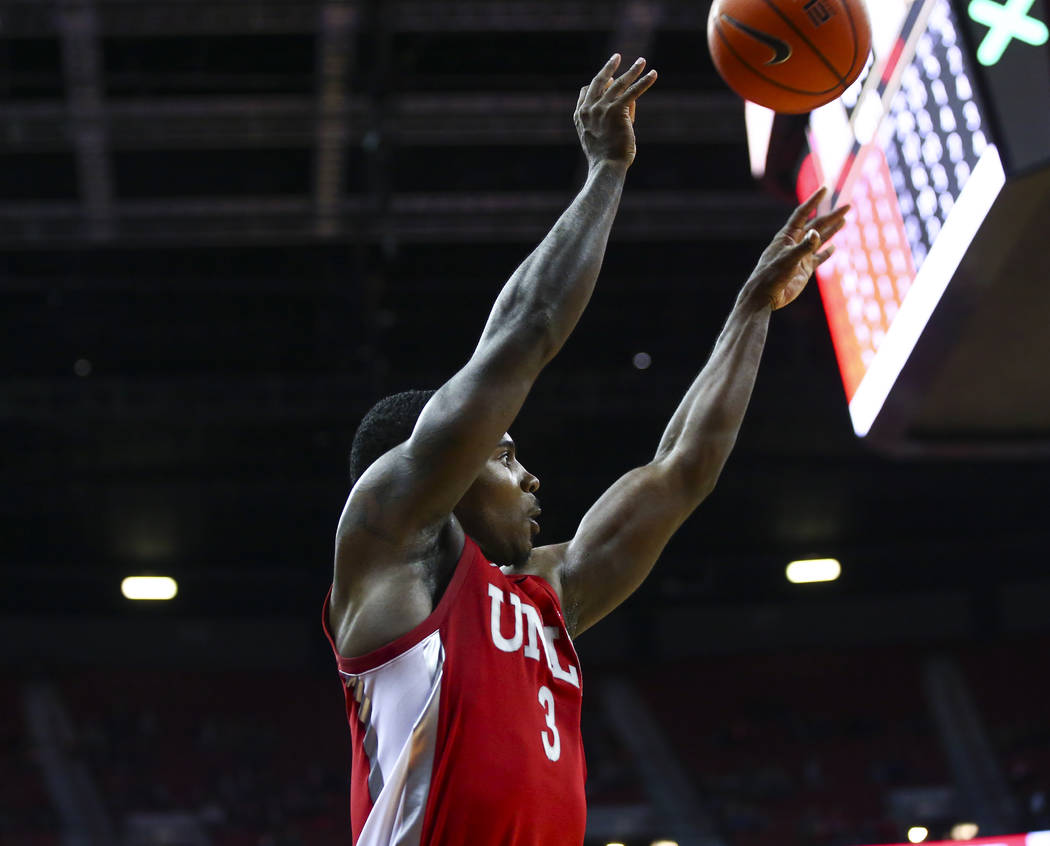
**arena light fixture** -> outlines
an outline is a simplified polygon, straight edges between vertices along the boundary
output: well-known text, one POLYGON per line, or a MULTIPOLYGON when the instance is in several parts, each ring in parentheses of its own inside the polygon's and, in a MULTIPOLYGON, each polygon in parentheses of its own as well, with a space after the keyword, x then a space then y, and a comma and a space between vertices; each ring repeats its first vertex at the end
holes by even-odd
POLYGON ((839 578, 841 571, 841 566, 838 560, 831 558, 818 559, 797 560, 790 563, 786 569, 787 580, 795 584, 833 581, 839 578))
POLYGON ((651 843, 650 846, 678 846, 678 843, 676 841, 668 840, 656 840, 651 843))
POLYGON ((952 840, 961 841, 971 840, 975 838, 979 832, 979 828, 978 824, 971 822, 962 822, 954 825, 951 830, 950 835, 952 840))
POLYGON ((769 149, 775 115, 773 111, 750 101, 745 101, 745 121, 751 171, 753 176, 757 179, 761 179, 765 175, 767 157, 769 149))
POLYGON ((121 587, 122 594, 129 600, 169 600, 177 596, 178 586, 174 579, 164 576, 130 576, 122 580, 121 587))
POLYGON ((916 844, 925 841, 929 834, 928 828, 921 826, 914 826, 908 829, 907 836, 910 843, 916 844))

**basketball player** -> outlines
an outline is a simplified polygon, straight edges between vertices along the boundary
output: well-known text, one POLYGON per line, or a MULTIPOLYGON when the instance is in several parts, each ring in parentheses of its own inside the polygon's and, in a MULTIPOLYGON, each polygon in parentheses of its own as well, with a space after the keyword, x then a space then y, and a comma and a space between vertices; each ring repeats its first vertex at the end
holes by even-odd
POLYGON ((532 538, 539 529, 538 479, 521 464, 508 430, 540 372, 566 341, 592 294, 628 167, 635 156, 634 105, 657 78, 640 60, 614 79, 620 58, 615 54, 579 95, 574 120, 589 166, 586 184, 552 229, 501 290, 471 359, 435 392, 411 392, 383 400, 362 420, 351 451, 352 488, 337 528, 334 579, 322 616, 343 680, 352 741, 350 810, 353 841, 360 846, 579 846, 585 833, 585 766, 580 733, 581 673, 572 640, 620 604, 645 578, 674 531, 711 491, 734 442, 753 386, 772 311, 791 303, 832 248, 819 249, 842 225, 843 208, 807 223, 822 194, 801 205, 764 253, 742 291, 711 356, 668 424, 651 462, 626 473, 592 506, 569 542, 533 549, 532 538))

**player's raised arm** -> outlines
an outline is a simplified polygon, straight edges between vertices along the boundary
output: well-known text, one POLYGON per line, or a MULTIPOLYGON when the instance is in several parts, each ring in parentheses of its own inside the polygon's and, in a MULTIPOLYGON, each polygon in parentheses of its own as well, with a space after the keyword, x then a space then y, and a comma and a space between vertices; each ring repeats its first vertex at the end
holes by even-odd
POLYGON ((497 297, 478 344, 469 361, 438 390, 425 407, 409 440, 380 457, 355 484, 343 513, 337 539, 337 579, 345 560, 354 559, 348 566, 359 566, 361 548, 382 544, 394 548, 413 543, 422 530, 445 522, 518 412, 539 372, 564 344, 588 302, 600 268, 625 177, 635 153, 632 119, 634 102, 655 82, 655 71, 643 75, 644 60, 640 60, 618 77, 613 77, 621 59, 615 54, 579 94, 574 120, 589 166, 585 185, 542 242, 516 270, 497 297))
POLYGON ((833 247, 820 247, 842 227, 847 206, 809 221, 823 196, 823 189, 797 208, 763 254, 742 291, 705 367, 697 376, 668 423, 653 460, 621 477, 585 515, 573 540, 560 549, 560 579, 570 622, 577 634, 596 622, 631 594, 645 578, 671 536, 713 488, 732 449, 749 402, 768 329, 771 312, 792 302, 801 292, 814 270, 831 254, 833 247))

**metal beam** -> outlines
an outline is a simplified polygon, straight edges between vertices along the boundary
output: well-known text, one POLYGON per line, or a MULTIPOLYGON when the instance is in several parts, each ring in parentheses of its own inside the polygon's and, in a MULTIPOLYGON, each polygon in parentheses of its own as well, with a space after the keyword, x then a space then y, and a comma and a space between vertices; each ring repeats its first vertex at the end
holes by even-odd
MULTIPOLYGON (((150 36, 309 33, 317 31, 316 6, 299 0, 268 0, 259 3, 219 2, 212 0, 98 0, 101 32, 108 36, 150 36)), ((537 32, 609 31, 616 26, 619 7, 605 0, 401 0, 394 5, 392 23, 396 32, 459 32, 482 31, 537 32)), ((55 34, 50 7, 39 0, 6 0, 4 11, 4 37, 47 37, 55 34)), ((704 3, 688 3, 669 10, 667 22, 678 28, 705 30, 707 9, 704 3)))
POLYGON ((61 0, 57 17, 61 41, 69 125, 76 156, 80 199, 82 204, 85 233, 90 240, 107 240, 113 235, 113 186, 108 156, 107 131, 103 103, 101 52, 99 47, 97 14, 94 0, 61 0))
MULTIPOLYGON (((318 116, 318 102, 307 96, 281 95, 110 101, 101 103, 101 123, 109 128, 108 144, 113 151, 134 150, 269 148, 306 148, 317 143, 318 132, 330 132, 346 146, 364 142, 370 105, 367 96, 345 94, 336 107, 328 103, 318 116)), ((570 117, 576 95, 507 92, 503 93, 406 94, 393 99, 385 119, 386 132, 395 146, 434 146, 520 144, 576 144, 570 117)), ((744 144, 743 106, 738 98, 727 92, 653 92, 646 94, 641 129, 646 142, 696 144, 744 144)), ((0 105, 0 154, 70 150, 66 106, 60 102, 0 105)))
MULTIPOLYGON (((107 36, 152 36, 307 33, 316 31, 317 22, 315 5, 298 0, 267 0, 261 3, 247 2, 212 2, 208 0, 97 0, 101 33, 107 36)), ((56 35, 52 6, 39 0, 4 0, 4 37, 38 38, 56 35)))
MULTIPOLYGON (((407 243, 532 242, 543 236, 566 205, 569 195, 559 192, 468 194, 393 194, 382 228, 374 218, 374 203, 367 197, 353 196, 340 200, 339 213, 346 221, 345 229, 366 243, 380 243, 385 233, 407 243)), ((124 245, 186 245, 284 243, 312 243, 317 240, 313 202, 307 197, 266 197, 252 197, 116 201, 113 207, 114 241, 124 245)), ((630 240, 765 239, 783 224, 784 209, 774 200, 755 191, 717 192, 633 191, 625 195, 616 225, 616 238, 630 240)), ((0 202, 0 248, 77 246, 89 241, 84 234, 81 208, 74 202, 0 202)))
POLYGON ((608 2, 588 2, 584 0, 504 0, 498 3, 487 0, 403 0, 395 5, 394 27, 400 31, 500 31, 523 32, 568 31, 598 31, 610 29, 616 24, 618 6, 608 2))
POLYGON ((348 76, 353 59, 357 18, 356 4, 343 2, 325 2, 320 11, 320 31, 314 185, 315 231, 320 237, 330 237, 339 230, 339 200, 343 190, 343 178, 345 167, 345 150, 349 133, 348 76))
MULTIPOLYGON (((5 380, 0 391, 0 423, 53 424, 61 429, 103 423, 144 423, 152 421, 164 426, 211 426, 313 424, 351 419, 365 410, 376 395, 363 372, 312 375, 301 371, 256 375, 227 373, 204 376, 129 378, 92 377, 75 381, 35 380, 5 380)), ((621 415, 647 415, 651 411, 637 403, 638 373, 626 366, 618 370, 558 371, 546 377, 542 394, 556 395, 563 413, 589 413, 600 410, 621 415)), ((650 391, 657 382, 663 392, 682 390, 680 371, 646 373, 645 379, 650 391)), ((447 378, 448 373, 436 373, 435 379, 447 378)))
POLYGON ((145 380, 92 378, 75 382, 15 381, 5 382, 0 407, 0 420, 62 423, 62 419, 86 421, 153 421, 173 423, 197 420, 207 424, 302 421, 340 418, 357 409, 352 400, 355 381, 352 376, 310 376, 303 374, 275 374, 264 376, 210 377, 185 377, 160 380, 153 378, 145 380))

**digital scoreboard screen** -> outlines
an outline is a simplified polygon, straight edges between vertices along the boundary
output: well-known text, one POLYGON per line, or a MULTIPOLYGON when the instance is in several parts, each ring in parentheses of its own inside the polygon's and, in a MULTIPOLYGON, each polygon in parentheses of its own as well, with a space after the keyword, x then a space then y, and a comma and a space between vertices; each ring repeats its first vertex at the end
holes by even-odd
MULTIPOLYGON (((851 203, 846 227, 835 237, 836 254, 816 272, 854 429, 859 436, 866 436, 878 420, 905 365, 989 213, 1012 176, 1050 165, 1050 47, 1047 43, 1047 0, 996 3, 991 0, 868 0, 874 47, 865 71, 842 98, 810 113, 806 135, 808 151, 797 172, 794 189, 801 199, 823 184, 833 188, 831 204, 851 203)), ((758 107, 748 103, 749 126, 758 107)))

